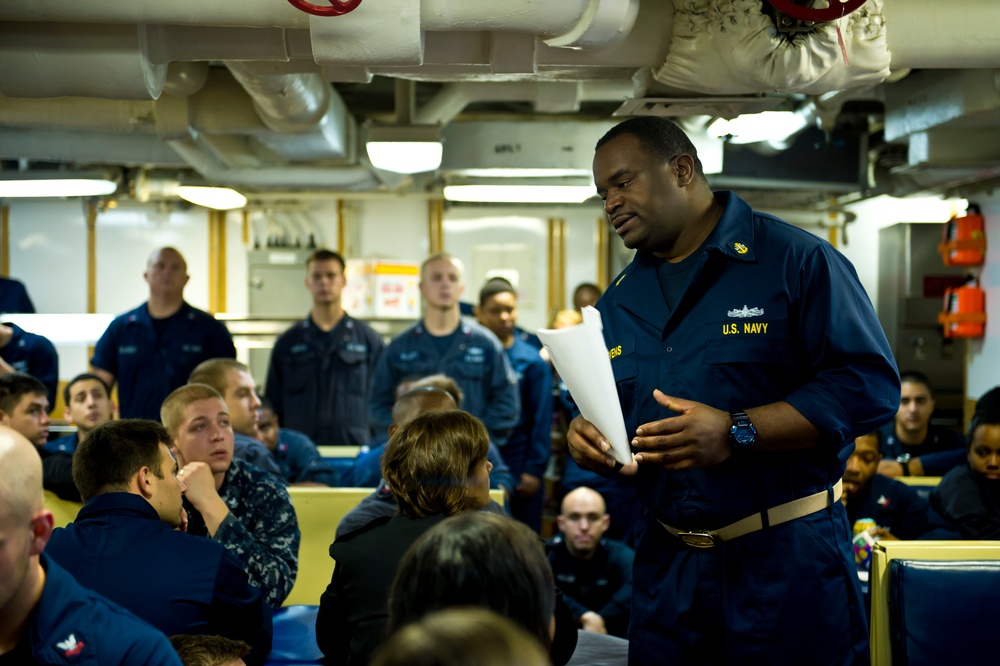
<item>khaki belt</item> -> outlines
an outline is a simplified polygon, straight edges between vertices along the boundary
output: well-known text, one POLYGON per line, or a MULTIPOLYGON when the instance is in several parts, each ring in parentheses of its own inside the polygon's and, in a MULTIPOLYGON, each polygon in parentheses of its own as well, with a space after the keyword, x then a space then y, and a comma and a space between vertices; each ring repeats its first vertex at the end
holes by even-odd
MULTIPOLYGON (((696 548, 711 548, 724 541, 728 541, 762 529, 764 524, 761 513, 757 513, 716 530, 682 530, 658 521, 666 531, 682 540, 686 545, 696 548)), ((768 524, 772 526, 806 516, 826 508, 830 506, 829 491, 825 490, 767 509, 768 524)), ((833 487, 833 503, 840 501, 842 494, 842 478, 833 487)))

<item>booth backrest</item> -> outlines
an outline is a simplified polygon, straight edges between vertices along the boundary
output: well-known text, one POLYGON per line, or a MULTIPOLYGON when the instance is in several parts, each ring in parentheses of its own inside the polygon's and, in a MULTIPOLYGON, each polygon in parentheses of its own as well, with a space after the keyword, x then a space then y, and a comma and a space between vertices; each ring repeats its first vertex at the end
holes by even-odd
POLYGON ((983 562, 1000 565, 1000 542, 988 541, 882 541, 875 545, 872 556, 870 587, 871 591, 871 646, 873 666, 887 666, 891 664, 923 664, 922 655, 943 654, 948 656, 934 663, 997 663, 992 659, 985 661, 958 658, 960 647, 952 637, 954 621, 956 627, 967 621, 971 626, 976 615, 984 613, 993 614, 981 639, 985 641, 1000 623, 1000 604, 996 602, 1000 581, 1000 568, 981 584, 982 591, 975 590, 974 594, 991 594, 991 603, 982 603, 978 596, 965 597, 969 570, 983 571, 983 562), (901 637, 913 635, 913 642, 906 644, 906 654, 897 654, 892 638, 894 629, 901 637), (944 584, 946 592, 931 592, 935 584, 944 584), (915 605, 917 599, 928 606, 918 613, 915 605), (894 593, 898 593, 897 603, 891 604, 890 585, 894 593), (948 563, 951 567, 933 568, 934 563, 948 563), (896 561, 907 563, 902 570, 899 565, 891 566, 896 561), (952 589, 960 578, 964 581, 960 587, 952 589), (891 581, 900 571, 903 578, 891 581))
MULTIPOLYGON (((329 555, 329 548, 334 539, 337 526, 343 517, 365 497, 373 492, 373 488, 336 488, 290 487, 288 491, 295 509, 301 534, 299 553, 298 573, 294 587, 284 605, 305 604, 318 604, 320 597, 331 580, 334 564, 329 555)), ((506 505, 503 491, 491 490, 491 497, 502 505, 506 505)))
POLYGON ((894 479, 914 488, 919 496, 926 500, 928 499, 931 493, 941 480, 941 477, 916 476, 912 477, 894 477, 894 479))
POLYGON ((65 500, 61 499, 53 492, 46 490, 44 493, 44 506, 52 512, 54 516, 54 527, 64 527, 68 524, 74 521, 83 505, 82 503, 65 500))
POLYGON ((1000 652, 995 633, 1000 623, 1000 560, 973 560, 937 561, 894 559, 889 564, 889 614, 893 663, 908 666, 939 666, 946 663, 983 664, 1000 662, 1000 652))

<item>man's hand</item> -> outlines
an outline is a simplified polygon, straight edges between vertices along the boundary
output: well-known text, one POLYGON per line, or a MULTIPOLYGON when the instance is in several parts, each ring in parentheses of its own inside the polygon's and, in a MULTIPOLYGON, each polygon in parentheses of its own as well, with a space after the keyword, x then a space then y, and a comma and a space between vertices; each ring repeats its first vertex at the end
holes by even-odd
POLYGON ((636 452, 635 460, 638 464, 658 464, 669 470, 676 471, 719 464, 732 455, 727 435, 733 421, 728 413, 703 404, 668 396, 656 389, 653 394, 659 404, 680 415, 641 425, 637 430, 631 445, 636 452))
POLYGON ((178 473, 178 478, 180 478, 187 488, 185 495, 194 507, 200 511, 214 499, 220 498, 215 486, 215 480, 211 468, 205 462, 189 462, 178 473))
POLYGON ((610 454, 610 443, 593 424, 580 416, 578 416, 571 421, 567 435, 567 442, 570 453, 576 462, 581 466, 606 476, 616 471, 620 466, 610 454))
POLYGON ((541 486, 541 481, 538 477, 525 473, 521 473, 520 482, 516 485, 515 490, 518 495, 526 498, 534 496, 539 490, 541 486))
MULTIPOLYGON (((877 472, 878 474, 889 477, 899 477, 904 476, 904 469, 902 464, 893 459, 883 459, 878 463, 877 472)), ((915 457, 910 459, 908 463, 910 476, 924 476, 925 472, 920 458, 915 457)))
POLYGON ((583 630, 595 633, 604 634, 608 633, 602 616, 592 611, 587 611, 580 617, 579 621, 583 630))
POLYGON ((888 529, 881 527, 876 527, 869 530, 870 534, 875 537, 877 537, 881 540, 900 540, 896 536, 891 533, 888 529))
POLYGON ((229 508, 219 495, 215 485, 215 479, 211 469, 205 462, 189 462, 178 473, 178 477, 186 486, 185 496, 188 500, 201 515, 210 536, 214 536, 220 525, 229 513, 229 508))

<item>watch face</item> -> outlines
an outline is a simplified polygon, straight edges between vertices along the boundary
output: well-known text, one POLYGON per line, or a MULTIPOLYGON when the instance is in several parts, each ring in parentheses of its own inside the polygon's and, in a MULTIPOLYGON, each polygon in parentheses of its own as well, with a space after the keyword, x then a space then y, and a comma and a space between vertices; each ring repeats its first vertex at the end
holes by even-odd
POLYGON ((732 434, 736 442, 740 445, 744 446, 752 444, 755 438, 755 433, 752 428, 746 425, 741 426, 734 426, 732 434))

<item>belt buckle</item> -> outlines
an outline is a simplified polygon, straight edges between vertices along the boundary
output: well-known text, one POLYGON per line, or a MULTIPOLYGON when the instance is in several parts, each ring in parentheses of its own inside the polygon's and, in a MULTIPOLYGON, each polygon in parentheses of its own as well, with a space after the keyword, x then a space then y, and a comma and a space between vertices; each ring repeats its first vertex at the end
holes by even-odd
POLYGON ((693 531, 680 531, 675 535, 685 544, 691 547, 701 549, 707 549, 712 548, 722 542, 715 531, 705 531, 695 530, 693 531))

